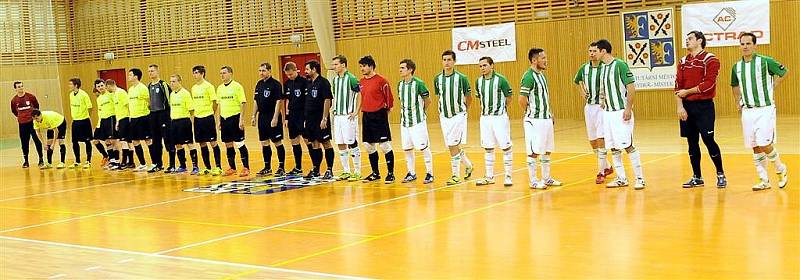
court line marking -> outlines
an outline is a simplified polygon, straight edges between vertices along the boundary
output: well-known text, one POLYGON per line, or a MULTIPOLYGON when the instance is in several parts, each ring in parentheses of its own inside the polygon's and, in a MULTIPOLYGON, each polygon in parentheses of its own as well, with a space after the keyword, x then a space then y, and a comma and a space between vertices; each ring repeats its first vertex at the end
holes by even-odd
MULTIPOLYGON (((64 179, 60 180, 48 181, 39 181, 32 185, 22 185, 5 188, 4 187, 4 191, 17 189, 26 188, 33 186, 39 186, 51 184, 62 183, 73 181, 78 181, 84 179, 116 179, 112 176, 99 176, 98 174, 94 174, 87 177, 80 177, 64 179)), ((45 170, 40 172, 46 172, 45 170)))
POLYGON ((133 181, 150 179, 162 177, 169 175, 170 174, 163 174, 161 175, 157 175, 150 177, 137 178, 128 180, 112 182, 108 183, 86 186, 86 187, 75 188, 69 189, 50 192, 46 192, 37 194, 30 195, 5 199, 1 199, 0 202, 4 202, 35 197, 61 193, 80 190, 99 187, 103 186, 112 185, 131 182, 133 181))
MULTIPOLYGON (((561 190, 569 186, 573 186, 588 181, 595 180, 594 176, 570 183, 560 187, 551 188, 546 190, 533 192, 526 195, 495 203, 485 206, 444 217, 431 221, 400 229, 374 237, 361 240, 338 246, 307 255, 271 264, 270 266, 278 267, 297 262, 344 249, 369 242, 409 231, 426 226, 476 213, 481 211, 526 199, 546 193, 561 190)), ((666 159, 680 155, 681 154, 675 154, 663 157, 641 163, 642 165, 666 159)))
POLYGON ((162 255, 151 253, 105 248, 48 241, 46 241, 4 236, 0 235, 0 239, 23 242, 70 248, 79 249, 138 256, 145 257, 151 257, 194 262, 244 268, 253 269, 257 269, 263 271, 267 271, 287 273, 293 273, 312 276, 351 279, 371 279, 361 277, 317 272, 291 269, 271 267, 267 266, 237 263, 221 261, 179 256, 162 255))
MULTIPOLYGON (((415 192, 400 196, 384 200, 369 203, 337 210, 324 213, 295 220, 285 222, 261 228, 223 236, 205 241, 193 243, 181 246, 156 252, 155 254, 165 254, 177 251, 199 246, 234 238, 254 233, 260 232, 303 222, 317 219, 355 210, 366 208, 371 206, 383 204, 436 191, 442 189, 456 187, 465 185, 466 183, 478 180, 480 178, 476 178, 453 185, 448 185, 419 192, 415 192)), ((576 158, 588 155, 593 155, 593 153, 583 153, 554 161, 552 163, 570 160, 576 158)), ((512 172, 515 172, 523 170, 527 170, 527 167, 523 167, 512 172)))

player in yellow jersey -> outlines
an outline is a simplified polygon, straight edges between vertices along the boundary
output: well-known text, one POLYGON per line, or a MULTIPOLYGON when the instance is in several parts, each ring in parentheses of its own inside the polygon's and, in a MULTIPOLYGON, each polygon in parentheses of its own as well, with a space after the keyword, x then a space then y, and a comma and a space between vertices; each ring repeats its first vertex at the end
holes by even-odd
POLYGON ((226 154, 229 166, 225 173, 226 177, 237 173, 235 161, 236 151, 235 147, 239 150, 243 167, 239 174, 240 177, 246 177, 250 175, 249 168, 249 163, 248 150, 245 144, 244 122, 241 116, 244 110, 244 105, 246 101, 244 90, 242 85, 232 79, 233 71, 230 66, 223 66, 220 70, 220 75, 222 82, 217 89, 218 99, 219 97, 220 128, 222 141, 226 147, 226 154))
POLYGON ((110 159, 110 155, 114 153, 114 128, 116 121, 115 107, 114 105, 113 94, 108 92, 105 83, 104 79, 96 79, 94 82, 94 91, 97 95, 98 119, 98 123, 95 129, 92 142, 98 150, 103 155, 103 159, 100 165, 105 169, 109 169, 107 165, 110 159))
POLYGON ((222 174, 221 163, 221 151, 217 141, 218 108, 219 104, 215 87, 205 79, 206 73, 206 68, 202 65, 197 65, 192 68, 192 73, 195 83, 191 88, 191 92, 193 100, 194 118, 193 126, 195 140, 200 148, 201 156, 204 162, 205 169, 201 170, 192 170, 191 175, 207 175, 218 176, 222 174), (209 146, 212 148, 216 166, 212 168, 210 158, 209 146))
POLYGON ((82 142, 84 143, 87 155, 87 160, 83 165, 83 169, 90 169, 91 165, 92 149, 91 150, 92 127, 90 117, 90 112, 93 106, 90 97, 85 91, 80 88, 82 84, 80 78, 75 77, 68 80, 68 85, 70 88, 69 99, 71 118, 72 116, 72 135, 71 139, 75 158, 75 162, 68 167, 71 169, 79 168, 81 160, 79 143, 82 142))

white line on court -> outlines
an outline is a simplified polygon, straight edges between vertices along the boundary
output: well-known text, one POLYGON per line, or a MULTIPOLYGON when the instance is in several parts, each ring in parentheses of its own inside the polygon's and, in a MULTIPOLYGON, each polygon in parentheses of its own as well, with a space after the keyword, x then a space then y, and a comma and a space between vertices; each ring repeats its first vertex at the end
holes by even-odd
POLYGON ((55 279, 67 276, 68 275, 61 273, 63 274, 59 274, 53 275, 47 278, 50 279, 55 279))

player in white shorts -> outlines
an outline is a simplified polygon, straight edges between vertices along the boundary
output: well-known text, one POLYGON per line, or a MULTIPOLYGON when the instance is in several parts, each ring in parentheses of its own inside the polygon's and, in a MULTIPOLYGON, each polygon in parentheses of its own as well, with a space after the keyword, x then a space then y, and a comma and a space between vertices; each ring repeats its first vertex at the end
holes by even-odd
POLYGON ((588 52, 590 60, 579 68, 574 79, 574 83, 578 85, 580 91, 586 100, 586 104, 584 108, 585 121, 589 142, 597 157, 598 167, 595 183, 600 184, 604 183, 607 176, 613 173, 613 169, 607 159, 607 152, 604 141, 603 112, 600 103, 600 71, 602 64, 599 58, 599 51, 594 41, 589 46, 588 52))
POLYGON ((628 182, 621 157, 622 149, 627 152, 636 177, 635 190, 645 189, 645 182, 643 174, 640 154, 636 149, 633 143, 634 118, 632 109, 635 90, 634 77, 626 62, 611 55, 612 45, 605 39, 601 39, 595 43, 600 52, 600 57, 603 62, 601 69, 601 105, 604 110, 603 114, 605 147, 612 150, 613 165, 618 177, 613 181, 605 185, 610 188, 627 186, 628 182))
POLYGON ((483 57, 479 59, 479 64, 481 75, 476 81, 476 96, 480 99, 481 109, 480 127, 481 129, 481 145, 485 150, 485 163, 486 173, 484 177, 476 182, 477 185, 489 185, 494 184, 494 148, 499 147, 503 152, 503 157, 505 173, 504 186, 512 186, 512 165, 513 155, 511 149, 512 145, 510 133, 510 124, 507 112, 507 108, 512 92, 508 80, 502 75, 495 72, 493 68, 493 59, 490 57, 483 57))
POLYGON ((776 140, 776 115, 774 99, 774 89, 785 79, 788 69, 777 61, 770 57, 756 53, 756 36, 750 32, 739 35, 742 58, 733 65, 731 84, 734 94, 740 105, 745 147, 752 148, 754 161, 760 181, 751 188, 755 191, 768 189, 771 187, 767 173, 767 159, 773 163, 779 178, 778 186, 783 189, 788 182, 787 169, 786 165, 782 163, 776 150, 773 145, 776 140))
POLYGON ((440 121, 445 143, 449 150, 451 158, 452 177, 447 181, 447 185, 454 185, 462 182, 462 177, 460 175, 460 164, 465 164, 465 175, 463 179, 468 179, 471 175, 473 171, 473 165, 461 147, 461 145, 466 144, 467 136, 467 111, 471 101, 469 81, 467 77, 454 69, 456 58, 456 54, 451 50, 446 50, 442 54, 443 71, 434 77, 434 92, 438 97, 438 107, 440 115, 440 121))
POLYGON ((532 189, 545 189, 549 186, 562 186, 561 182, 552 178, 550 174, 550 155, 554 148, 554 132, 552 115, 549 102, 549 88, 543 72, 548 67, 547 56, 542 48, 531 48, 528 53, 528 57, 531 64, 530 68, 523 74, 519 102, 525 113, 523 123, 527 155, 527 165, 529 173, 529 184, 532 189), (537 160, 541 166, 542 174, 541 181, 537 176, 536 166, 537 160))
POLYGON ((411 59, 405 59, 400 62, 400 67, 399 72, 402 80, 398 84, 398 94, 400 102, 400 108, 402 147, 405 152, 408 172, 402 182, 407 183, 416 180, 414 149, 420 150, 423 154, 426 170, 426 174, 423 183, 428 184, 433 182, 433 170, 432 155, 429 144, 429 138, 426 120, 427 118, 426 111, 431 101, 429 97, 430 93, 422 80, 414 76, 416 65, 411 59))
POLYGON ((360 87, 358 79, 351 73, 347 69, 347 60, 345 56, 340 55, 333 58, 332 63, 336 75, 333 79, 333 90, 334 98, 332 106, 334 118, 334 140, 337 144, 339 151, 339 155, 343 168, 343 173, 337 176, 337 180, 343 180, 356 181, 361 180, 361 152, 357 141, 358 127, 358 113, 361 109, 360 87), (350 156, 352 159, 354 168, 351 172, 349 161, 350 156))

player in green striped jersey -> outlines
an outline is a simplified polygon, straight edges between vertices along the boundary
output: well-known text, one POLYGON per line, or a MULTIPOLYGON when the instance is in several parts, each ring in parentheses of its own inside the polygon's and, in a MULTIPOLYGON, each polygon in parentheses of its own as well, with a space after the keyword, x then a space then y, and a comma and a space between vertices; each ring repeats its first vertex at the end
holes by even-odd
POLYGON ((400 62, 400 67, 399 72, 402 80, 398 82, 398 93, 400 101, 401 130, 402 146, 406 156, 408 172, 402 182, 405 183, 416 180, 414 150, 415 148, 422 151, 426 170, 426 175, 424 179, 424 184, 428 184, 433 182, 433 172, 432 155, 429 145, 429 138, 426 120, 427 118, 426 111, 430 103, 430 93, 422 80, 414 76, 416 65, 412 59, 405 59, 400 62))
POLYGON ((489 185, 494 184, 494 163, 495 159, 494 148, 498 147, 503 150, 503 157, 505 173, 504 186, 512 186, 512 162, 513 156, 511 148, 512 144, 510 134, 510 123, 507 113, 507 109, 512 93, 508 80, 502 75, 495 72, 493 60, 491 57, 483 57, 479 59, 479 67, 482 76, 476 79, 476 97, 480 99, 481 109, 480 125, 481 135, 481 145, 485 150, 485 164, 486 172, 485 177, 476 181, 476 185, 489 185))
POLYGON ((774 100, 774 89, 785 79, 788 69, 772 58, 756 53, 756 46, 757 38, 753 33, 745 32, 739 36, 742 59, 735 63, 732 70, 731 84, 735 97, 740 105, 745 144, 748 148, 752 148, 754 161, 760 181, 751 188, 755 191, 770 188, 767 172, 766 158, 773 163, 780 178, 778 184, 780 188, 784 188, 788 181, 786 165, 781 162, 777 150, 772 146, 775 140, 776 120, 774 100))
POLYGON ((332 65, 336 75, 333 79, 333 93, 334 97, 333 101, 334 129, 334 140, 337 144, 339 151, 339 155, 343 168, 343 173, 338 176, 336 180, 349 180, 354 181, 361 180, 361 152, 357 141, 358 125, 358 114, 361 110, 360 85, 357 77, 347 70, 347 57, 340 55, 333 58, 332 65), (351 156, 353 163, 353 172, 350 168, 350 160, 351 156))
POLYGON ((461 183, 462 179, 460 175, 460 166, 462 163, 466 166, 464 179, 470 178, 473 170, 473 165, 461 147, 462 144, 466 144, 467 136, 467 111, 472 100, 468 78, 463 74, 455 70, 456 54, 451 50, 446 50, 442 54, 443 71, 434 77, 434 93, 440 98, 438 99, 441 127, 445 142, 450 152, 451 160, 452 175, 447 184, 450 185, 461 183))
POLYGON ((601 69, 601 105, 604 110, 603 114, 605 147, 612 150, 612 160, 617 177, 615 181, 609 183, 605 186, 612 188, 627 186, 628 183, 621 156, 623 148, 628 154, 636 177, 635 189, 639 190, 645 187, 640 154, 636 149, 633 142, 634 119, 632 109, 635 90, 634 77, 626 62, 616 58, 611 54, 612 46, 605 38, 596 42, 603 65, 601 69))
POLYGON ((595 184, 603 184, 607 176, 614 172, 607 160, 607 151, 605 147, 602 109, 600 103, 600 71, 602 64, 596 42, 592 42, 588 49, 589 61, 581 66, 577 72, 573 82, 575 83, 586 100, 586 104, 584 107, 585 123, 590 144, 597 157, 599 171, 596 177, 595 184))

